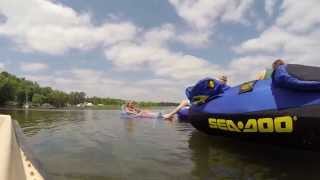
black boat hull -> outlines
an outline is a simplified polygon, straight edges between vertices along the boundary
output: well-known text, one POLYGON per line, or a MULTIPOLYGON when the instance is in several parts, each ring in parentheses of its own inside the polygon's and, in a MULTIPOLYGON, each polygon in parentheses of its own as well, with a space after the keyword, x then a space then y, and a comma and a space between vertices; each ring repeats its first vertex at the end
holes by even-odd
POLYGON ((317 146, 320 146, 320 121, 319 117, 320 111, 320 106, 310 106, 299 109, 295 108, 278 111, 266 111, 237 114, 215 114, 199 112, 195 110, 189 111, 189 120, 194 127, 199 130, 210 135, 232 137, 236 137, 259 140, 260 141, 269 141, 274 143, 317 146))

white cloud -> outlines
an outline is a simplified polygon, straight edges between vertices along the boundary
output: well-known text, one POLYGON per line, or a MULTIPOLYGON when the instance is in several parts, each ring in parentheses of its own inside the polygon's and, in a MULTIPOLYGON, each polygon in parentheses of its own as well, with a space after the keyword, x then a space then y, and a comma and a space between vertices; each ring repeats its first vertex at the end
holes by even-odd
POLYGON ((119 69, 126 70, 139 70, 148 69, 152 71, 156 76, 173 78, 174 79, 193 79, 205 76, 212 75, 219 72, 214 65, 212 65, 205 60, 194 56, 185 54, 172 52, 165 48, 161 47, 154 47, 142 44, 141 45, 134 43, 122 43, 105 50, 106 57, 119 69))
POLYGON ((251 52, 269 53, 278 54, 285 54, 295 56, 298 58, 303 55, 312 54, 316 54, 320 46, 320 42, 317 40, 320 36, 320 31, 316 31, 311 33, 305 34, 296 34, 286 31, 282 28, 274 26, 264 32, 257 38, 249 40, 243 43, 238 50, 238 52, 246 53, 251 52))
POLYGON ((265 0, 265 9, 266 13, 270 16, 272 16, 274 13, 275 6, 278 1, 279 0, 265 0))
MULTIPOLYGON (((171 87, 171 90, 161 92, 169 96, 170 97, 175 96, 181 98, 181 95, 177 96, 177 94, 183 94, 185 87, 194 83, 198 80, 205 77, 216 77, 222 74, 227 74, 230 78, 230 84, 235 85, 244 81, 248 81, 256 78, 257 73, 270 66, 275 58, 274 56, 245 56, 247 57, 233 59, 230 63, 223 66, 211 64, 207 60, 184 53, 171 51, 168 47, 168 42, 175 38, 173 29, 170 33, 163 33, 163 27, 159 27, 159 29, 153 29, 141 34, 141 38, 134 41, 126 42, 122 42, 110 47, 106 48, 105 53, 108 60, 120 71, 130 74, 136 71, 151 71, 157 79, 148 81, 137 82, 144 85, 145 88, 151 91, 160 87, 171 87), (145 38, 150 36, 151 34, 158 39, 155 40, 162 43, 151 43, 148 41, 154 38, 145 38), (166 35, 161 34, 170 34, 170 36, 166 35), (178 81, 181 84, 177 84, 178 81)), ((151 94, 149 98, 154 99, 151 94)))
POLYGON ((278 58, 280 57, 285 59, 291 63, 299 63, 313 65, 320 65, 318 53, 320 49, 320 30, 318 27, 320 21, 318 17, 318 10, 320 7, 320 2, 315 0, 307 1, 298 1, 284 0, 281 9, 282 10, 274 25, 271 26, 261 33, 258 37, 245 41, 239 46, 235 48, 237 52, 247 56, 251 54, 268 55, 268 54, 278 58))
POLYGON ((203 30, 197 31, 193 29, 191 30, 186 30, 182 32, 177 32, 176 27, 172 24, 166 24, 147 30, 145 30, 142 34, 143 38, 140 38, 139 42, 150 46, 156 46, 160 47, 162 46, 166 46, 171 42, 175 42, 182 43, 188 46, 193 47, 199 48, 204 47, 209 43, 209 40, 212 33, 211 32, 206 30, 206 31, 203 30))
MULTIPOLYGON (((204 75, 199 73, 196 65, 186 63, 190 66, 190 73, 196 73, 191 76, 188 76, 189 71, 186 71, 186 78, 178 79, 164 77, 162 78, 151 77, 145 80, 135 80, 135 81, 120 79, 122 80, 116 80, 110 76, 109 72, 100 71, 92 69, 71 69, 68 71, 58 71, 51 75, 26 75, 26 78, 39 82, 42 85, 54 87, 67 92, 76 91, 85 91, 89 96, 112 97, 126 99, 164 101, 173 101, 178 102, 183 98, 185 98, 184 91, 186 87, 191 85, 201 78, 203 78, 207 75, 211 77, 217 77, 216 73, 223 73, 229 76, 229 81, 231 85, 235 85, 241 82, 255 79, 258 72, 270 67, 272 62, 276 58, 271 56, 249 56, 251 57, 238 58, 233 60, 227 65, 223 67, 222 66, 218 66, 212 69, 209 67, 205 71, 210 70, 204 75)), ((127 72, 128 76, 130 76, 131 72, 127 72)))
POLYGON ((190 79, 195 79, 202 77, 220 73, 219 69, 216 66, 209 63, 204 59, 180 52, 174 52, 169 49, 168 44, 171 40, 175 40, 175 34, 171 26, 165 25, 141 34, 141 38, 136 39, 135 41, 126 42, 122 42, 107 48, 105 51, 106 58, 119 70, 123 71, 148 70, 158 77, 167 77, 173 79, 185 80, 190 79))
POLYGON ((249 22, 246 17, 247 13, 250 12, 250 8, 253 6, 254 0, 249 0, 231 1, 229 0, 224 13, 222 17, 221 17, 223 22, 232 22, 237 23, 248 24, 249 22))
POLYGON ((22 50, 29 51, 38 51, 53 54, 60 54, 70 49, 87 49, 95 47, 100 44, 110 45, 123 40, 131 39, 136 34, 136 27, 132 24, 128 22, 107 22, 99 26, 92 25, 89 14, 80 14, 70 8, 52 1, 44 0, 31 0, 27 1, 9 0, 2 0, 0 3, 0 10, 6 17, 6 21, 0 25, 0 35, 11 37, 19 46, 22 50))
POLYGON ((142 42, 140 43, 144 43, 149 46, 153 46, 158 47, 165 46, 167 45, 169 41, 174 41, 175 39, 176 34, 175 27, 171 24, 165 24, 161 26, 160 27, 154 28, 148 31, 143 34, 143 38, 141 40, 142 42))
POLYGON ((319 28, 320 20, 319 16, 320 2, 319 0, 297 1, 288 0, 284 0, 283 3, 282 8, 282 12, 281 16, 277 19, 277 24, 282 27, 286 28, 288 31, 299 32, 301 33, 306 32, 319 28))
POLYGON ((25 72, 35 72, 42 71, 48 69, 48 65, 43 63, 21 63, 20 65, 20 69, 25 72))
POLYGON ((178 82, 169 81, 165 79, 155 79, 134 81, 134 82, 127 80, 115 80, 110 77, 108 73, 91 69, 72 69, 69 71, 60 71, 50 76, 46 75, 26 75, 26 78, 35 81, 39 82, 42 86, 50 86, 67 92, 76 91, 84 91, 90 96, 111 97, 125 99, 144 100, 151 101, 149 100, 160 101, 178 101, 184 96, 184 92, 181 90, 185 87, 178 82))
POLYGON ((55 78, 54 77, 53 75, 41 74, 42 75, 36 74, 38 75, 29 74, 25 74, 22 76, 28 80, 34 81, 44 86, 49 86, 54 87, 52 82, 53 82, 55 78))
POLYGON ((250 24, 249 17, 251 13, 251 8, 254 4, 254 0, 239 0, 235 1, 227 0, 168 0, 171 5, 176 9, 177 13, 189 26, 189 30, 181 33, 177 36, 177 40, 191 47, 200 48, 208 47, 207 46, 212 39, 211 38, 214 34, 217 25, 221 23, 240 23, 246 25, 250 24))
MULTIPOLYGON (((71 91, 78 90, 85 91, 90 95, 116 97, 129 99, 150 100, 164 100, 177 101, 183 97, 185 86, 192 84, 197 80, 206 76, 215 77, 222 74, 227 74, 233 85, 243 81, 254 79, 257 73, 265 68, 270 66, 273 60, 280 57, 295 63, 301 63, 319 65, 318 55, 320 44, 320 31, 318 27, 319 21, 316 9, 319 9, 319 1, 313 0, 306 2, 284 0, 280 11, 280 15, 272 26, 268 27, 261 21, 259 27, 264 30, 259 36, 244 42, 235 48, 241 57, 232 59, 229 64, 219 65, 212 64, 208 60, 194 56, 190 54, 170 49, 171 42, 181 42, 197 47, 202 47, 208 43, 218 23, 240 23, 245 24, 249 22, 247 16, 251 11, 253 0, 232 1, 222 0, 168 0, 176 8, 177 12, 190 26, 190 30, 180 32, 173 24, 167 24, 147 30, 140 29, 129 22, 107 22, 101 25, 93 25, 89 14, 80 14, 68 7, 58 4, 54 1, 34 0, 19 2, 20 6, 16 6, 14 1, 5 0, 0 2, 0 10, 7 18, 5 22, 0 25, 0 35, 10 36, 24 50, 39 51, 54 54, 59 54, 71 49, 89 49, 103 44, 105 56, 113 65, 112 69, 123 73, 130 77, 135 75, 136 70, 150 76, 144 80, 116 80, 107 72, 88 69, 72 69, 68 71, 58 72, 52 75, 33 76, 29 74, 28 78, 38 81, 42 84, 52 86, 62 90, 71 91)), ((274 15, 275 0, 266 0, 265 9, 270 16, 274 15)), ((33 65, 23 71, 29 72, 44 69, 33 65)))
POLYGON ((227 75, 228 75, 230 80, 230 84, 231 84, 235 85, 240 83, 241 82, 253 80, 257 78, 257 74, 267 68, 271 68, 271 66, 272 62, 277 58, 273 56, 244 56, 246 57, 242 57, 231 60, 227 67, 225 67, 225 71, 227 75))
POLYGON ((244 17, 246 16, 249 9, 252 5, 254 1, 252 0, 242 0, 238 1, 222 0, 168 0, 174 6, 177 11, 178 15, 183 18, 186 22, 195 27, 199 29, 207 29, 216 25, 218 21, 229 22, 242 22, 240 23, 246 22, 244 17))
MULTIPOLYGON (((81 14, 66 6, 59 4, 55 1, 39 0, 21 1, 17 7, 15 0, 5 0, 0 2, 0 10, 8 19, 0 25, 0 34, 12 38, 22 50, 43 52, 53 54, 60 54, 71 49, 87 49, 102 45, 107 59, 112 63, 114 69, 133 76, 136 69, 152 76, 144 80, 139 80, 132 82, 128 80, 116 80, 106 72, 89 69, 71 69, 67 71, 59 71, 51 75, 45 74, 36 76, 31 73, 49 68, 45 64, 37 63, 21 63, 21 69, 27 74, 27 78, 37 81, 41 84, 50 86, 67 91, 85 91, 90 95, 116 97, 130 99, 172 101, 177 101, 183 97, 185 86, 192 84, 199 79, 207 76, 215 77, 224 73, 247 79, 245 75, 236 73, 239 69, 237 62, 248 63, 249 60, 236 60, 228 66, 223 68, 218 65, 211 64, 205 59, 197 57, 187 53, 170 50, 170 42, 182 42, 197 47, 201 47, 209 42, 209 38, 213 32, 213 28, 217 22, 233 22, 246 23, 245 17, 249 8, 252 4, 253 0, 233 1, 197 1, 193 2, 189 0, 183 2, 171 0, 177 9, 179 14, 192 26, 190 31, 177 32, 176 26, 168 24, 146 30, 140 29, 129 22, 107 22, 101 25, 93 25, 89 14, 81 14)), ((245 69, 241 72, 245 72, 249 69, 245 69)))
POLYGON ((200 48, 204 47, 210 42, 209 40, 212 33, 213 32, 205 31, 190 31, 192 32, 187 32, 179 35, 177 36, 177 40, 184 43, 185 44, 192 47, 200 48))
POLYGON ((276 26, 272 26, 274 27, 269 28, 266 30, 257 38, 252 39, 248 40, 241 44, 241 46, 236 48, 236 51, 240 53, 257 52, 257 51, 274 53, 277 52, 286 45, 289 40, 292 39, 292 35, 288 33, 282 29, 276 26))
POLYGON ((0 72, 4 70, 5 68, 5 67, 4 63, 0 63, 0 72))

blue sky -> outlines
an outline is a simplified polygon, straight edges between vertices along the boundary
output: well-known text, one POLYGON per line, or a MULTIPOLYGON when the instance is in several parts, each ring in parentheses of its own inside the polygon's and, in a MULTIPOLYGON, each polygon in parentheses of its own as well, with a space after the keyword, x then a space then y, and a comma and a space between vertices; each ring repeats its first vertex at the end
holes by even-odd
POLYGON ((255 78, 257 73, 270 65, 275 58, 282 58, 291 63, 301 63, 311 65, 320 65, 318 52, 320 45, 318 41, 320 34, 318 12, 320 8, 320 2, 316 0, 304 1, 280 0, 266 0, 262 1, 246 0, 221 0, 217 1, 207 0, 121 0, 114 1, 92 0, 32 0, 28 1, 8 0, 1 0, 0 5, 0 68, 10 72, 38 82, 42 85, 49 86, 66 91, 84 91, 91 96, 113 97, 140 100, 148 100, 177 101, 184 98, 184 89, 201 78, 209 76, 214 77, 225 74, 232 85, 255 78))

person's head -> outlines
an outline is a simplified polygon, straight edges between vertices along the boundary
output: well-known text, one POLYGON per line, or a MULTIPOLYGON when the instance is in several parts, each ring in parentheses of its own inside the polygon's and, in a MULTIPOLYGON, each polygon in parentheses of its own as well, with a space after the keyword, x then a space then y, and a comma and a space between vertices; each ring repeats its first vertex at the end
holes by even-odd
POLYGON ((132 101, 128 101, 126 104, 126 106, 131 108, 134 107, 134 102, 132 101))
POLYGON ((220 82, 221 81, 223 84, 227 84, 228 79, 227 76, 223 75, 218 78, 220 82))
POLYGON ((133 101, 132 102, 132 106, 135 107, 138 105, 137 102, 133 101))
POLYGON ((282 59, 278 59, 274 61, 272 65, 273 70, 277 69, 280 65, 284 65, 285 63, 282 59))

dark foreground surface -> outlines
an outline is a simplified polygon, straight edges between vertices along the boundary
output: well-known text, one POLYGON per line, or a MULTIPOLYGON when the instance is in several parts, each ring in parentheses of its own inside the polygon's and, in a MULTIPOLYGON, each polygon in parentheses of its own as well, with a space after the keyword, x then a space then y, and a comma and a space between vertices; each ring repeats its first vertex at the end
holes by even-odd
POLYGON ((184 123, 142 119, 121 119, 118 111, 113 110, 63 111, 18 111, 0 110, 0 113, 11 114, 14 119, 18 120, 26 136, 26 140, 32 148, 35 155, 39 159, 50 178, 56 180, 72 180, 133 179, 224 179, 320 179, 320 153, 315 151, 309 151, 269 145, 242 142, 242 140, 210 137, 199 132, 188 124, 184 123))

